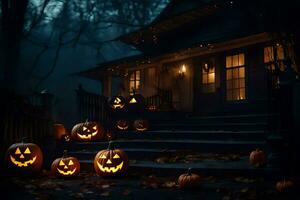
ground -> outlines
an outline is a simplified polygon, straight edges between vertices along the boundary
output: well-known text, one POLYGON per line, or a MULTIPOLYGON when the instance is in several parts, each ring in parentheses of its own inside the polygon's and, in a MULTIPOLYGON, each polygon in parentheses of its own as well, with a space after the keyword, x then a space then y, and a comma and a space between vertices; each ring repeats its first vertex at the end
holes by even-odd
POLYGON ((234 176, 220 177, 207 176, 202 176, 202 181, 200 186, 194 189, 188 190, 179 189, 177 182, 177 177, 173 176, 163 177, 158 177, 153 174, 149 175, 137 173, 132 173, 122 177, 105 179, 96 175, 95 173, 81 173, 77 178, 67 179, 55 178, 48 171, 44 171, 39 177, 8 177, 1 180, 1 188, 3 196, 5 193, 5 199, 21 199, 25 200, 30 199, 40 200, 57 199, 62 199, 66 200, 71 199, 142 199, 195 199, 224 200, 232 200, 236 199, 243 200, 253 200, 257 199, 270 200, 298 200, 296 193, 281 193, 277 192, 275 187, 276 183, 272 181, 261 178, 250 178, 234 176))

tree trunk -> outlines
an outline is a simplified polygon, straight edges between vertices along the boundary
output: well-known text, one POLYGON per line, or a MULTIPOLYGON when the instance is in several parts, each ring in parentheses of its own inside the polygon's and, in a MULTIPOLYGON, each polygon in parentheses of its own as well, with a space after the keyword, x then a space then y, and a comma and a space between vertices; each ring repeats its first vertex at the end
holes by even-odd
POLYGON ((20 66, 19 67, 20 45, 23 31, 25 15, 28 2, 28 0, 2 0, 2 5, 1 32, 1 51, 2 55, 1 70, 3 72, 3 76, 1 76, 1 85, 7 89, 17 92, 19 87, 18 74, 20 66))

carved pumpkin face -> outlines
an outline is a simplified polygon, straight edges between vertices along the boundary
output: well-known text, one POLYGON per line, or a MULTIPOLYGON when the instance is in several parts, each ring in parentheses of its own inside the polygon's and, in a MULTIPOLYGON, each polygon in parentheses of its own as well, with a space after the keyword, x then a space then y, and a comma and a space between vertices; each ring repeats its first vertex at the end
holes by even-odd
POLYGON ((126 120, 118 120, 116 123, 116 128, 119 130, 124 130, 122 131, 127 130, 128 130, 129 126, 129 122, 126 120))
POLYGON ((94 166, 95 170, 99 175, 104 176, 116 176, 124 174, 128 167, 128 158, 124 151, 117 149, 112 150, 109 144, 109 148, 106 150, 99 151, 95 157, 94 162, 94 166))
POLYGON ((145 101, 143 96, 139 94, 134 94, 136 95, 131 95, 128 99, 128 109, 134 111, 144 110, 145 108, 145 101))
POLYGON ((114 96, 116 97, 112 97, 109 101, 109 104, 112 109, 123 109, 125 105, 126 102, 125 101, 124 97, 120 96, 114 96))
POLYGON ((152 112, 159 110, 158 109, 157 105, 148 105, 147 109, 152 112))
POLYGON ((8 163, 9 167, 11 167, 19 171, 28 172, 36 172, 40 170, 42 166, 43 158, 42 152, 40 148, 35 144, 31 143, 17 143, 10 146, 7 151, 6 156, 8 163))
POLYGON ((148 120, 138 119, 140 120, 135 120, 134 123, 134 127, 136 130, 141 132, 146 131, 149 129, 149 124, 148 120))
POLYGON ((87 122, 83 123, 80 123, 74 126, 72 130, 72 138, 79 141, 91 141, 95 140, 102 139, 105 137, 105 133, 103 127, 99 124, 96 122, 87 122))
POLYGON ((80 170, 80 164, 77 158, 73 157, 65 157, 63 156, 62 158, 58 158, 54 160, 51 166, 51 172, 57 176, 64 177, 71 177, 76 176, 79 174, 80 170))

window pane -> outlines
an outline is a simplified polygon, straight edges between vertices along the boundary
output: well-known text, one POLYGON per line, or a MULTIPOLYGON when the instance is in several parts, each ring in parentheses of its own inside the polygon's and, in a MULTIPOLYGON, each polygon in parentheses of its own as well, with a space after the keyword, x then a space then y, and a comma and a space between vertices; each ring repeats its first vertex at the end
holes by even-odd
POLYGON ((232 56, 227 56, 226 59, 226 67, 228 68, 232 67, 232 56))
POLYGON ((130 85, 129 86, 130 90, 136 89, 135 88, 135 82, 134 81, 130 81, 130 85))
POLYGON ((232 97, 233 93, 232 95, 232 90, 228 90, 227 93, 227 100, 229 100, 229 101, 234 99, 232 97))
POLYGON ((279 60, 283 60, 284 58, 284 49, 282 45, 278 45, 280 46, 277 46, 277 57, 279 60))
POLYGON ((264 50, 264 62, 266 63, 274 61, 274 54, 273 47, 265 47, 264 50))
POLYGON ((232 93, 233 91, 232 98, 234 100, 239 100, 239 90, 233 90, 232 93))
POLYGON ((245 57, 243 53, 241 54, 239 54, 239 64, 237 65, 241 66, 244 66, 245 64, 245 57))
POLYGON ((136 80, 140 80, 140 70, 139 70, 135 72, 136 76, 136 80))
POLYGON ((210 73, 208 77, 208 83, 214 83, 215 81, 215 73, 210 73))
POLYGON ((246 98, 245 95, 245 88, 241 88, 240 91, 240 99, 243 100, 246 98))
POLYGON ((245 86, 245 79, 239 79, 239 86, 240 88, 244 88, 245 86))
POLYGON ((233 58, 233 65, 231 66, 239 66, 239 55, 234 55, 233 58))
POLYGON ((227 81, 227 89, 229 90, 233 88, 232 86, 233 82, 234 81, 231 80, 227 81))
POLYGON ((209 69, 209 73, 214 73, 215 71, 215 67, 210 67, 209 69))
POLYGON ((233 87, 234 89, 239 88, 239 80, 238 79, 234 79, 233 82, 233 87))
POLYGON ((227 70, 226 75, 226 79, 228 80, 232 79, 232 70, 227 70))
POLYGON ((244 78, 245 76, 245 68, 243 67, 241 68, 239 68, 239 78, 244 78))
POLYGON ((140 81, 136 81, 136 88, 134 89, 139 89, 140 87, 140 81))
POLYGON ((207 78, 208 80, 207 74, 206 74, 202 76, 202 82, 203 84, 207 84, 208 82, 207 78))
POLYGON ((234 69, 233 70, 233 79, 239 78, 238 77, 239 75, 238 70, 239 72, 238 68, 234 69))
POLYGON ((130 80, 135 80, 135 73, 133 73, 135 72, 131 73, 130 78, 130 80))

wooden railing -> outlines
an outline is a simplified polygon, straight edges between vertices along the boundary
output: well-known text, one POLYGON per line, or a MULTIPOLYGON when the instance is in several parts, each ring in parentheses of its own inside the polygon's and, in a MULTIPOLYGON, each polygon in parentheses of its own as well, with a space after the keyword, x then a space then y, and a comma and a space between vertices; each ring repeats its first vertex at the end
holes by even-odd
POLYGON ((76 91, 77 95, 78 115, 78 120, 81 121, 89 120, 92 121, 97 121, 103 124, 107 124, 111 117, 108 107, 107 102, 107 97, 106 97, 102 95, 92 93, 87 91, 80 87, 76 91))
POLYGON ((43 141, 46 137, 52 135, 52 126, 53 122, 52 117, 52 103, 53 95, 46 93, 36 93, 29 96, 25 96, 15 95, 11 93, 5 91, 1 91, 2 93, 0 102, 1 106, 1 123, 0 121, 1 142, 2 148, 6 148, 9 145, 16 142, 20 142, 22 138, 26 138, 25 141, 39 143, 43 141))
POLYGON ((158 90, 156 95, 155 95, 148 97, 145 98, 145 102, 147 106, 149 105, 153 105, 158 107, 164 104, 166 104, 172 106, 173 101, 172 92, 171 90, 158 90))

